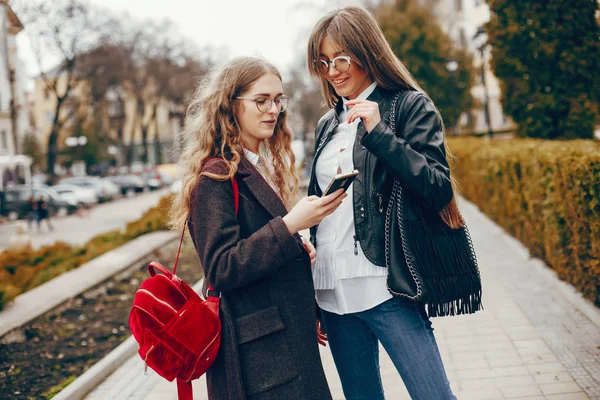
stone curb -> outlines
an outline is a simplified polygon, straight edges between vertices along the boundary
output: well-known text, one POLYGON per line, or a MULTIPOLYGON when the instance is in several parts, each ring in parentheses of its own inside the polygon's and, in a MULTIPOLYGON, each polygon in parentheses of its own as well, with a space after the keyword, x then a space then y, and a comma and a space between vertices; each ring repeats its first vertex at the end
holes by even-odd
POLYGON ((505 242, 519 254, 521 254, 524 258, 529 259, 529 263, 538 275, 552 284, 560 294, 566 298, 573 306, 581 311, 592 323, 600 328, 600 309, 587 299, 573 286, 567 282, 560 279, 555 271, 545 264, 543 260, 531 256, 529 249, 516 239, 509 234, 500 226, 484 214, 481 211, 476 205, 461 197, 460 203, 474 209, 473 214, 480 218, 484 219, 491 228, 502 233, 501 237, 505 242))
POLYGON ((55 400, 71 400, 80 399, 96 387, 109 375, 137 352, 138 345, 133 336, 131 336, 98 362, 92 366, 53 398, 55 400))
MULTIPOLYGON (((86 371, 53 398, 53 400, 70 400, 81 399, 87 394, 101 383, 127 360, 132 357, 137 353, 138 345, 134 337, 131 336, 116 348, 86 371)), ((197 292, 201 290, 203 282, 203 278, 191 287, 197 292)))
POLYGON ((154 251, 177 239, 178 235, 173 232, 162 231, 150 233, 137 238, 126 244, 104 254, 29 291, 16 297, 0 314, 0 337, 9 336, 13 333, 18 334, 18 330, 21 326, 47 312, 52 310, 74 297, 108 279, 117 273, 125 270, 154 251))

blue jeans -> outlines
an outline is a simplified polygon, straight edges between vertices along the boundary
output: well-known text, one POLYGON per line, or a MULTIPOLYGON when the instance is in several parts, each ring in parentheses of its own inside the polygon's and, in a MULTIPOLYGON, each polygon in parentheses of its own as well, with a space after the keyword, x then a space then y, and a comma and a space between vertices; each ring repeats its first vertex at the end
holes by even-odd
POLYGON ((380 373, 378 340, 392 360, 413 400, 455 400, 450 387, 431 325, 423 306, 407 300, 393 298, 371 309, 361 312, 343 315, 322 311, 324 325, 335 364, 342 383, 344 394, 347 400, 381 400, 385 399, 380 373))

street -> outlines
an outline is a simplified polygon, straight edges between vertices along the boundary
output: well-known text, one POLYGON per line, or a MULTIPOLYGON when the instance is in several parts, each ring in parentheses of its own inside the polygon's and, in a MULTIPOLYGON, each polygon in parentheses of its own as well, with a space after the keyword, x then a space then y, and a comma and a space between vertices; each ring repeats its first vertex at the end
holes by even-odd
MULTIPOLYGON (((146 211, 157 204, 160 198, 169 193, 167 189, 144 193, 131 198, 122 198, 112 202, 100 204, 89 210, 85 216, 71 215, 61 218, 52 218, 51 222, 55 230, 50 232, 45 222, 42 223, 41 231, 37 232, 35 222, 32 222, 29 233, 33 247, 37 248, 60 241, 78 245, 83 244, 96 235, 108 231, 124 227, 126 223, 138 219, 146 211)), ((10 239, 14 234, 16 229, 16 222, 0 224, 0 252, 8 246, 10 239)))

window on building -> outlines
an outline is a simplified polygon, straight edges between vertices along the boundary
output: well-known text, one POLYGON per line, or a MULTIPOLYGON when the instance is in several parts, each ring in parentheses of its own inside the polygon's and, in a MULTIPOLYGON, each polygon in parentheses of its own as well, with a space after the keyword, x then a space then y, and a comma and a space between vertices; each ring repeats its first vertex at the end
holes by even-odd
POLYGON ((7 134, 6 130, 1 130, 0 133, 0 149, 4 150, 4 151, 8 150, 8 141, 7 134))
POLYGON ((50 96, 51 92, 50 88, 47 88, 47 86, 44 90, 44 99, 46 100, 50 99, 50 96))
POLYGON ((462 0, 455 0, 455 7, 457 12, 461 12, 463 9, 463 4, 462 0))
POLYGON ((47 111, 46 114, 46 118, 48 123, 52 123, 54 118, 54 113, 51 111, 47 111))
POLYGON ((481 5, 482 4, 482 0, 474 0, 474 4, 476 8, 477 7, 481 5))

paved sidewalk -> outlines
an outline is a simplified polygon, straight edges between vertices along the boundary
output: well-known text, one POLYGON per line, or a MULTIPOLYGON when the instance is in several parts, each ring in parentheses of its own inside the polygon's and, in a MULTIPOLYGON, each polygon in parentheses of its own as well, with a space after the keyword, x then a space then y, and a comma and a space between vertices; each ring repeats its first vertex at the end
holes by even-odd
MULTIPOLYGON (((41 232, 37 232, 33 222, 28 233, 32 243, 32 247, 37 248, 47 245, 53 244, 59 240, 74 245, 82 245, 96 235, 116 229, 121 229, 125 227, 126 223, 138 219, 150 208, 156 206, 161 197, 170 193, 167 187, 155 191, 142 193, 133 197, 126 197, 97 205, 90 209, 85 216, 71 215, 61 218, 51 218, 55 230, 48 232, 47 226, 43 223, 41 232)), ((10 239, 16 231, 16 222, 0 223, 0 252, 8 247, 10 239)))
MULTIPOLYGON (((591 311, 594 318, 598 310, 588 307, 580 301, 570 301, 559 288, 562 284, 540 270, 539 261, 530 259, 526 250, 515 240, 507 235, 469 203, 463 201, 461 207, 470 228, 480 265, 484 287, 483 298, 485 310, 474 315, 432 319, 436 336, 452 387, 459 400, 509 399, 558 400, 600 399, 600 327, 594 324, 582 311, 591 311)), ((150 370, 147 376, 143 374, 143 363, 136 354, 91 393, 85 399, 161 400, 177 398, 175 384, 164 381, 150 370)), ((381 355, 381 371, 387 399, 410 399, 392 363, 382 348, 381 355)), ((334 399, 344 399, 340 383, 329 350, 321 349, 323 363, 334 399)), ((207 399, 204 378, 194 383, 195 399, 207 399)))

